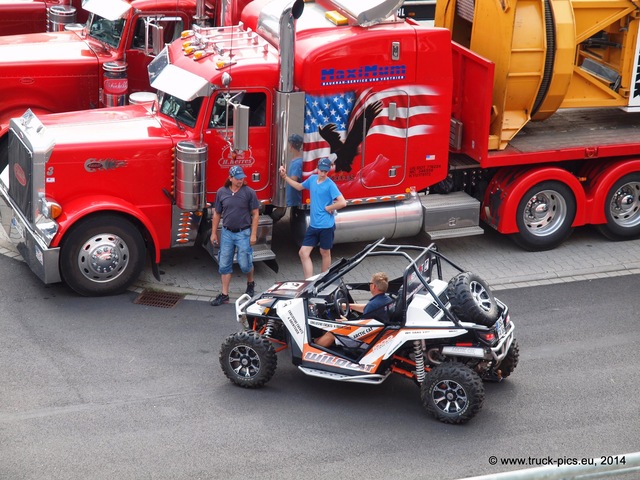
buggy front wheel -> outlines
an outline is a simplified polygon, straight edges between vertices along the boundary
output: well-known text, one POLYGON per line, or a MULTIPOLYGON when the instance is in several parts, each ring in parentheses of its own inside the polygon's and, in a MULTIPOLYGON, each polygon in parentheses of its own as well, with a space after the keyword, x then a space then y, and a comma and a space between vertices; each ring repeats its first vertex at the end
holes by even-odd
POLYGON ((470 420, 481 409, 485 396, 484 387, 480 378, 475 372, 465 365, 457 362, 445 362, 433 368, 426 376, 421 386, 421 398, 424 406, 431 415, 441 422, 452 424, 462 424, 470 420))
POLYGON ((276 353, 271 342, 254 331, 242 331, 231 335, 225 340, 220 349, 219 359, 221 367, 225 375, 235 384, 245 388, 259 388, 269 381, 274 374, 277 366, 277 358, 276 353))

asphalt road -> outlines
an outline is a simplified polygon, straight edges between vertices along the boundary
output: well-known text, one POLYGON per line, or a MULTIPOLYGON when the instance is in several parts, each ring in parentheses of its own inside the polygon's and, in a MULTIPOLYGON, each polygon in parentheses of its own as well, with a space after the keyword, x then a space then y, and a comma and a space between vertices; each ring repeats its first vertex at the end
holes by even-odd
POLYGON ((640 451, 640 407, 637 394, 640 381, 640 358, 637 343, 640 337, 638 275, 500 291, 498 297, 509 304, 521 352, 520 364, 512 376, 500 384, 486 384, 487 395, 483 410, 466 426, 443 425, 427 415, 420 402, 418 389, 408 380, 392 377, 380 386, 343 384, 305 376, 291 365, 286 352, 280 353, 277 373, 264 389, 254 391, 238 388, 226 380, 218 366, 218 349, 226 335, 236 330, 231 304, 213 309, 205 302, 183 300, 170 310, 133 304, 135 293, 107 298, 81 298, 61 285, 43 286, 22 262, 0 256, 0 465, 1 479, 297 479, 301 478, 382 479, 453 479, 522 468, 501 464, 509 458, 588 458, 640 451), (490 466, 490 457, 495 456, 499 464, 490 466))

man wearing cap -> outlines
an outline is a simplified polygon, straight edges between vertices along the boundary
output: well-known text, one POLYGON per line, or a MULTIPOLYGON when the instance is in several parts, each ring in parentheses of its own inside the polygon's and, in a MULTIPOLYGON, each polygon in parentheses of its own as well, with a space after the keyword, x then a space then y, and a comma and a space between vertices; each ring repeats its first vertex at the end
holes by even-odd
POLYGON ((305 234, 299 253, 305 278, 313 277, 313 265, 310 255, 314 248, 318 245, 322 259, 322 272, 326 271, 331 264, 331 249, 333 245, 335 226, 334 214, 338 210, 346 206, 346 201, 336 185, 328 176, 332 164, 328 158, 321 158, 318 163, 318 173, 311 176, 301 183, 289 178, 283 165, 279 170, 282 177, 288 184, 299 191, 307 188, 310 192, 310 224, 305 234))
POLYGON ((256 243, 259 218, 259 202, 255 191, 245 184, 245 174, 241 166, 232 166, 229 171, 229 176, 224 186, 219 189, 216 194, 212 224, 211 242, 214 246, 219 243, 218 262, 222 285, 222 291, 210 304, 216 306, 229 302, 229 289, 233 267, 233 260, 237 248, 237 260, 242 272, 247 274, 247 284, 246 293, 253 297, 255 289, 252 245, 256 243), (221 220, 223 225, 220 240, 218 240, 218 227, 221 220))
MULTIPOLYGON (((299 183, 302 177, 302 157, 303 137, 297 134, 291 134, 288 140, 289 144, 289 149, 292 159, 289 165, 288 173, 288 177, 299 183)), ((300 206, 302 199, 301 191, 299 191, 290 185, 287 185, 286 190, 286 205, 289 207, 296 206, 300 206)))

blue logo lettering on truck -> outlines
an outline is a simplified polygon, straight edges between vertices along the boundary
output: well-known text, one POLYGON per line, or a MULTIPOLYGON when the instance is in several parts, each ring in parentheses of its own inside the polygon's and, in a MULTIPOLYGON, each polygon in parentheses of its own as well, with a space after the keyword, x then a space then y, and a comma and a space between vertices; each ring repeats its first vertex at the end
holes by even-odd
POLYGON ((370 65, 349 69, 323 68, 321 71, 321 86, 377 82, 391 80, 404 80, 406 77, 406 65, 370 65))

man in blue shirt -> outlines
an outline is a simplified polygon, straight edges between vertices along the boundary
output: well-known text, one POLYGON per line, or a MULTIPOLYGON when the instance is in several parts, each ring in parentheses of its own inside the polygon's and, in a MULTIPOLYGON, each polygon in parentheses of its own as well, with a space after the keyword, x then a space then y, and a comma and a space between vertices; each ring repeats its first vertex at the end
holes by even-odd
POLYGON ((322 259, 322 272, 326 271, 331 266, 331 249, 334 241, 335 221, 334 216, 336 211, 346 206, 346 201, 336 185, 327 175, 332 166, 329 158, 321 158, 318 163, 318 173, 311 176, 301 183, 289 178, 284 167, 280 166, 280 174, 287 184, 299 191, 307 188, 310 192, 310 224, 305 234, 299 254, 301 260, 305 279, 313 276, 313 264, 310 256, 314 248, 318 245, 322 259))
MULTIPOLYGON (((351 310, 362 313, 362 318, 372 318, 380 321, 385 324, 390 322, 390 314, 389 309, 394 301, 386 292, 388 289, 389 283, 387 274, 383 272, 376 272, 372 277, 369 283, 369 287, 372 297, 366 304, 348 304, 351 310)), ((330 332, 326 332, 321 336, 314 340, 314 344, 327 348, 333 346, 335 342, 335 335, 330 332)), ((346 317, 340 317, 346 321, 346 317)))
MULTIPOLYGON (((289 144, 289 149, 292 159, 289 165, 288 173, 288 177, 299 183, 302 178, 302 173, 303 161, 302 157, 303 139, 299 134, 291 134, 288 140, 289 144)), ((301 191, 299 191, 290 185, 287 185, 286 190, 286 207, 300 206, 302 199, 301 191)))

